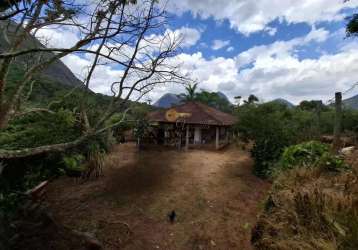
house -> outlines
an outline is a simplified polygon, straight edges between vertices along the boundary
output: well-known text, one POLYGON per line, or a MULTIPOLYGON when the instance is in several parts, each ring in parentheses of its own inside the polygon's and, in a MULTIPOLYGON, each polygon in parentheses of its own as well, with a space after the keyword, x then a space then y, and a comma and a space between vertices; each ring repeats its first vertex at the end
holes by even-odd
POLYGON ((196 101, 191 101, 184 104, 172 107, 168 109, 152 112, 148 114, 148 119, 153 129, 156 140, 158 144, 171 145, 176 145, 179 149, 184 145, 186 150, 190 147, 204 145, 215 145, 216 150, 229 143, 231 135, 231 129, 236 121, 235 117, 231 115, 218 110, 196 101))

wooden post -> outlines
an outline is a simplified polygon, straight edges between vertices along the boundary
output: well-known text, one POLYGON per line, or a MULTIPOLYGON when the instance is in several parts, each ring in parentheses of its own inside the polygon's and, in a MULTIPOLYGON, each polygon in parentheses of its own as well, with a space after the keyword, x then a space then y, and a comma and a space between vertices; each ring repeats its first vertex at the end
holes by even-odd
POLYGON ((189 125, 187 125, 186 128, 186 141, 185 150, 188 150, 189 148, 189 125))
POLYGON ((219 128, 217 125, 216 130, 216 149, 219 149, 220 143, 219 145, 220 140, 219 142, 220 137, 219 139, 220 133, 219 132, 219 128))
POLYGON ((318 102, 318 106, 316 111, 317 115, 317 121, 318 135, 320 139, 321 136, 321 109, 323 105, 323 103, 322 102, 318 102))
POLYGON ((342 113, 342 93, 340 92, 336 92, 335 95, 335 120, 334 131, 333 148, 336 153, 338 151, 340 146, 341 146, 341 131, 342 113))

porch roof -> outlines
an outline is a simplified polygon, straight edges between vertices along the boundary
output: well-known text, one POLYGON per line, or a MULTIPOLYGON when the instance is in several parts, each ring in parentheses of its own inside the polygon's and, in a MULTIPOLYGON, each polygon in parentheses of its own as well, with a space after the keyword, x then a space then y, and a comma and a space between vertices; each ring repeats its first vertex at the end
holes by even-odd
POLYGON ((175 106, 171 108, 152 112, 148 114, 149 121, 154 122, 169 123, 184 122, 188 124, 199 124, 208 125, 225 126, 229 126, 233 125, 236 121, 235 117, 231 115, 218 110, 196 101, 192 101, 181 105, 175 106), (168 121, 166 115, 167 111, 171 109, 175 109, 174 110, 179 113, 186 113, 191 115, 184 118, 180 117, 174 121, 168 121))

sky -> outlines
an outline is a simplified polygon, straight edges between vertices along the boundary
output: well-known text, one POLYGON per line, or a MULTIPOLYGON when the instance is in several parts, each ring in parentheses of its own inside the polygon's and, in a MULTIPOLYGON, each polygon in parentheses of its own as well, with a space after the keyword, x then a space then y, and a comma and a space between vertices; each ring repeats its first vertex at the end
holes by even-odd
MULTIPOLYGON (((220 91, 234 101, 234 97, 239 95, 244 98, 253 93, 263 102, 279 98, 283 98, 296 104, 303 100, 330 100, 336 91, 344 91, 358 81, 358 38, 346 38, 345 29, 345 17, 358 11, 358 0, 346 2, 342 0, 227 0, 223 1, 211 0, 169 0, 166 7, 170 16, 165 32, 175 32, 183 37, 180 53, 175 58, 181 65, 183 72, 189 72, 192 78, 199 83, 199 88, 208 91, 220 91)), ((107 80, 120 77, 118 69, 107 66, 95 72, 92 88, 96 92, 109 93, 107 80)), ((145 99, 156 101, 159 97, 168 92, 178 94, 185 91, 182 85, 167 84, 156 87, 145 99)), ((61 59, 79 78, 88 62, 86 58, 71 55, 61 59)), ((75 41, 77 35, 67 31, 48 31, 44 31, 39 35, 48 35, 56 45, 75 41)), ((358 88, 344 96, 344 98, 358 94, 358 88)))

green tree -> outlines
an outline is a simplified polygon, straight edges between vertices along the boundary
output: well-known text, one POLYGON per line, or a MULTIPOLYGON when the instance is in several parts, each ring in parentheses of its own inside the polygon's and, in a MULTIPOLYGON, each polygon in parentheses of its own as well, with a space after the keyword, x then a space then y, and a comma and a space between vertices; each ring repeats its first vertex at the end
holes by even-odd
POLYGON ((238 108, 237 115, 239 120, 236 126, 236 128, 240 135, 240 138, 246 141, 251 140, 255 143, 251 151, 255 163, 254 170, 255 174, 259 176, 266 176, 269 172, 274 162, 278 160, 285 147, 296 141, 296 128, 289 122, 292 117, 291 111, 285 106, 278 103, 266 103, 259 105, 243 105, 238 108))
POLYGON ((259 100, 255 95, 251 94, 250 94, 247 100, 244 101, 245 104, 253 104, 259 101, 259 100))
POLYGON ((347 37, 354 36, 358 36, 358 14, 353 14, 353 15, 347 18, 348 22, 346 27, 346 31, 347 37))
MULTIPOLYGON (((31 113, 51 113, 55 111, 53 106, 42 103, 35 108, 28 105, 28 98, 31 94, 33 83, 38 73, 50 65, 55 63, 65 56, 79 51, 88 55, 93 55, 93 59, 84 78, 82 91, 78 93, 71 111, 82 128, 76 138, 59 143, 55 140, 44 145, 36 145, 36 147, 20 148, 9 150, 0 145, 0 157, 5 159, 25 157, 52 152, 59 152, 85 144, 87 140, 120 125, 116 123, 106 127, 106 121, 110 119, 112 115, 126 109, 131 98, 141 98, 161 82, 189 82, 190 79, 180 76, 179 67, 166 63, 167 59, 171 58, 179 48, 180 38, 170 39, 166 36, 159 40, 155 38, 149 38, 149 34, 159 29, 165 22, 165 11, 156 0, 146 1, 137 6, 141 11, 132 12, 129 5, 136 0, 117 1, 107 0, 99 1, 96 8, 92 8, 90 4, 83 3, 79 12, 77 1, 68 0, 30 1, 19 1, 13 0, 0 7, 7 8, 5 12, 0 9, 0 19, 8 21, 0 23, 1 35, 5 34, 6 45, 0 53, 0 133, 8 130, 18 117, 31 113), (90 90, 93 83, 93 75, 97 66, 102 64, 103 60, 114 65, 121 65, 124 74, 115 82, 107 82, 108 89, 113 93, 105 107, 94 108, 91 98, 92 94, 90 90), (74 45, 69 48, 47 48, 43 46, 21 46, 27 42, 39 43, 32 34, 55 24, 60 28, 64 25, 76 29, 80 35, 74 45), (8 77, 12 68, 26 57, 32 58, 23 68, 23 72, 14 82, 8 77), (114 40, 122 41, 133 49, 129 54, 123 52, 124 47, 110 42, 114 40), (148 46, 137 46, 145 40, 148 46), (122 58, 118 59, 117 54, 127 54, 122 58), (103 49, 109 49, 110 54, 103 53, 103 49), (74 20, 81 16, 81 24, 74 20), (153 49, 152 53, 147 53, 149 47, 153 49), (87 46, 94 42, 97 46, 87 46), (131 79, 133 75, 137 75, 135 79, 131 79), (6 13, 15 14, 10 16, 6 13), (100 111, 95 114, 94 110, 100 111), (167 46, 158 46, 162 44, 167 46)), ((196 85, 190 90, 192 94, 190 98, 194 96, 196 85)))
POLYGON ((231 103, 227 100, 215 92, 210 92, 203 90, 199 93, 197 93, 195 100, 200 101, 200 102, 212 107, 220 110, 224 112, 232 112, 232 110, 233 108, 231 103))
POLYGON ((313 111, 322 110, 326 108, 322 101, 320 100, 315 100, 307 101, 305 100, 301 102, 300 103, 298 106, 300 109, 308 111, 313 111))
POLYGON ((242 97, 240 96, 235 96, 234 98, 237 103, 237 107, 241 106, 240 105, 240 102, 242 97))
POLYGON ((180 97, 186 101, 191 101, 195 100, 197 92, 196 94, 196 92, 198 84, 199 83, 194 83, 196 84, 189 84, 185 87, 186 93, 181 94, 180 97))

